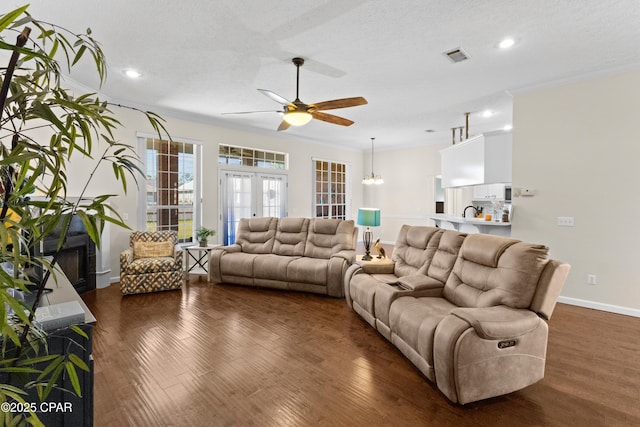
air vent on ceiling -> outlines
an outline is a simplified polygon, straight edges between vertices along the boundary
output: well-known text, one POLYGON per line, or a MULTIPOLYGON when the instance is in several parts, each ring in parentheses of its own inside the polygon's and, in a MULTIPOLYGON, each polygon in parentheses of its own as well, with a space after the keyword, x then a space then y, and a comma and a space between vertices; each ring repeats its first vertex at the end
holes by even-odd
POLYGON ((470 56, 460 47, 458 47, 445 52, 443 54, 449 58, 452 62, 457 63, 464 61, 470 58, 470 56))

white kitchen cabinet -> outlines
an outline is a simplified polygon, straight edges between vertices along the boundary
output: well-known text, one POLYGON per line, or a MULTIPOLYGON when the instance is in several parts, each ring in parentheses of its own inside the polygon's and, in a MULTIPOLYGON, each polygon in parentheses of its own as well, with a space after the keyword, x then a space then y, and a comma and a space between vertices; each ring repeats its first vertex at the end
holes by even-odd
POLYGON ((473 194, 472 201, 481 201, 490 200, 494 197, 500 201, 504 201, 505 197, 505 190, 506 184, 485 184, 473 186, 473 194))
POLYGON ((440 151, 441 157, 442 188, 446 188, 499 183, 510 183, 512 179, 512 138, 510 132, 499 131, 486 133, 449 147, 440 151))

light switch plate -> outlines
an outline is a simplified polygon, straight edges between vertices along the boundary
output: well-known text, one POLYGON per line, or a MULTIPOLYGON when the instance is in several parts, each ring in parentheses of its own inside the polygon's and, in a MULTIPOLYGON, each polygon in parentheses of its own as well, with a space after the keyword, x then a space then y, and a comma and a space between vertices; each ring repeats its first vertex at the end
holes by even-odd
POLYGON ((574 217, 557 217, 557 226, 573 227, 574 225, 574 217))

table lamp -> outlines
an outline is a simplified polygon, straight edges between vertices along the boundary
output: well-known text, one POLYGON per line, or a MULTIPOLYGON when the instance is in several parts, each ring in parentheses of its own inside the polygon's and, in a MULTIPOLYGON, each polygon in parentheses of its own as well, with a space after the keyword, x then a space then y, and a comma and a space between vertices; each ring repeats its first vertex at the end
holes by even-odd
POLYGON ((372 260, 370 253, 371 244, 372 240, 372 233, 369 227, 374 226, 380 226, 380 210, 376 208, 358 208, 358 215, 357 224, 362 225, 367 227, 363 235, 363 241, 365 250, 365 254, 361 260, 367 261, 372 260))

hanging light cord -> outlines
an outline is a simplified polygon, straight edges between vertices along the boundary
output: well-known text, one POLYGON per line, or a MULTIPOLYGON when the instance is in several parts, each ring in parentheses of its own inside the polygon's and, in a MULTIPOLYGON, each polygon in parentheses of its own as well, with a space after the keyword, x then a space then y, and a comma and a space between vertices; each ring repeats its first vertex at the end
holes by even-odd
POLYGON ((375 176, 374 171, 374 139, 376 139, 372 137, 371 140, 372 149, 371 162, 372 166, 371 171, 371 176, 373 177, 375 176))

